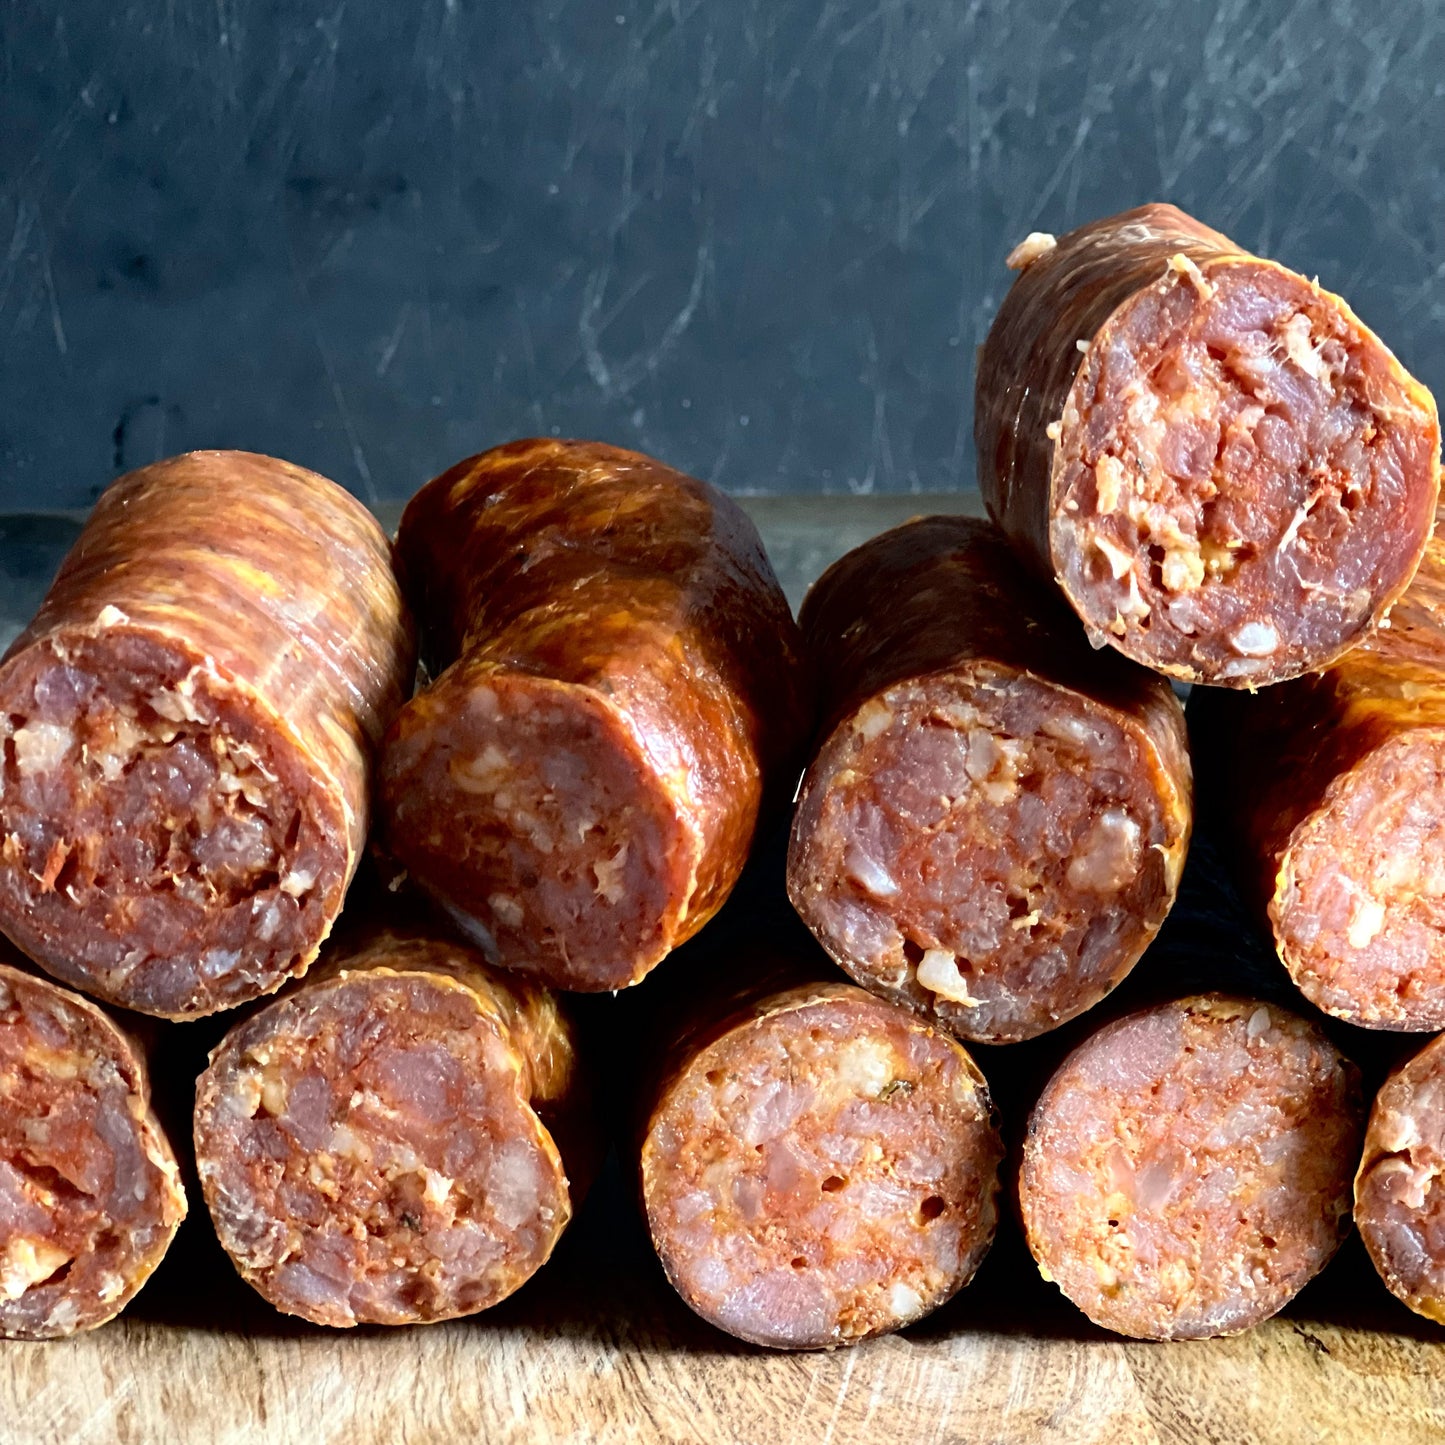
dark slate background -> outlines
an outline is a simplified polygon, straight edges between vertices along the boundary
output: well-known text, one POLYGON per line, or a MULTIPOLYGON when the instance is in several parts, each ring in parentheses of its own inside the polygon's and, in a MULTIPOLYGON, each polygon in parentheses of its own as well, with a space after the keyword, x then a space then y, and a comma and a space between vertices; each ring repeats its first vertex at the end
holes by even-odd
POLYGON ((400 497, 459 456, 517 434, 551 431, 637 446, 738 491, 848 492, 956 489, 970 485, 972 356, 1008 279, 1001 258, 1015 240, 1153 198, 1170 199, 1343 292, 1428 384, 1445 384, 1445 6, 1434 0, 943 0, 311 0, 0 0, 0 509, 83 506, 117 471, 194 446, 268 450, 327 472, 367 499, 400 497))

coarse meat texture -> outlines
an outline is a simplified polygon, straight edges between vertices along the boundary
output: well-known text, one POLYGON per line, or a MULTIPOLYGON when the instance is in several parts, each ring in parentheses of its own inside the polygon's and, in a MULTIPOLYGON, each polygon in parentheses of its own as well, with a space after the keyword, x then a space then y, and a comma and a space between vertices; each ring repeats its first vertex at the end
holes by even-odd
POLYGON ((1425 1032, 1445 1027, 1445 730, 1445 545, 1433 539, 1420 568, 1386 627, 1323 673, 1299 679, 1254 697, 1211 695, 1191 702, 1191 719, 1232 833, 1240 840, 1241 871, 1268 919, 1280 957, 1304 994, 1322 1010, 1365 1027, 1425 1032))
POLYGON ((158 1266, 187 1210, 173 1152, 151 1112, 143 1065, 133 1043, 93 1004, 50 982, 0 962, 0 1336, 33 1340, 58 1338, 105 1323, 125 1307, 158 1266))
POLYGON ((1030 1118, 1018 1187, 1027 1240, 1042 1273, 1096 1323, 1123 1335, 1145 1339, 1201 1338, 1240 1332, 1275 1314, 1329 1261, 1350 1224, 1349 1182, 1359 1152, 1362 1112, 1358 1074, 1314 1024, 1262 1001, 1209 995, 1158 1005, 1105 1026, 1070 1055, 1048 1083, 1030 1118))
POLYGON ((11 645, 0 673, 0 927, 47 971, 113 1003, 163 1017, 190 1019, 269 993, 308 967, 336 918, 367 833, 372 756, 415 673, 413 637, 384 534, 362 505, 324 478, 271 458, 213 451, 174 458, 123 477, 105 492, 28 630, 11 645))
POLYGON ((787 891, 798 913, 835 960, 859 983, 942 1024, 960 1037, 981 1042, 1017 1041, 1050 1030, 1095 1004, 1126 976, 1163 922, 1176 893, 1190 830, 1190 778, 1181 709, 1161 679, 1091 652, 1074 619, 1019 568, 997 530, 968 518, 935 518, 906 525, 859 548, 825 575, 803 606, 805 636, 823 680, 825 715, 838 718, 804 777, 790 842, 787 891))
POLYGON ((685 1301, 707 1321, 744 1340, 779 1348, 806 1349, 844 1345, 909 1324, 947 1300, 971 1278, 991 1243, 996 1222, 997 1169, 1003 1156, 986 1085, 969 1055, 948 1036, 850 985, 804 986, 759 1002, 743 1019, 686 1060, 662 1089, 641 1150, 642 1189, 650 1232, 669 1279, 685 1301))
POLYGON ((1180 680, 1253 688, 1322 667, 1366 637, 1409 583, 1428 537, 1439 487, 1439 424, 1433 400, 1339 298, 1289 270, 1250 255, 1169 206, 1150 206, 1081 228, 1029 258, 1000 311, 979 368, 977 428, 983 489, 991 512, 1035 561, 1055 575, 1094 639, 1180 680))
POLYGON ((425 1323, 476 1313, 511 1294, 545 1263, 573 1212, 562 1156, 543 1116, 563 1107, 577 1070, 572 1038, 550 995, 526 984, 503 984, 464 947, 430 940, 385 940, 322 965, 330 976, 308 981, 228 1034, 199 1083, 195 1127, 198 1170, 218 1236, 244 1278, 278 1309, 326 1326, 425 1323))
POLYGON ((1388 1288, 1415 1312, 1445 1325, 1445 1038, 1437 1038, 1393 1073, 1378 1094, 1368 1123, 1362 1160, 1355 1182, 1355 1221, 1371 1258, 1388 1288))
POLYGON ((403 517, 396 547, 436 680, 403 710, 389 734, 380 774, 385 847, 496 964, 530 973, 552 986, 585 991, 613 990, 636 982, 715 913, 738 878, 765 798, 782 794, 813 716, 796 626, 750 519, 726 496, 647 457, 599 444, 537 440, 512 443, 460 463, 421 490, 403 517))

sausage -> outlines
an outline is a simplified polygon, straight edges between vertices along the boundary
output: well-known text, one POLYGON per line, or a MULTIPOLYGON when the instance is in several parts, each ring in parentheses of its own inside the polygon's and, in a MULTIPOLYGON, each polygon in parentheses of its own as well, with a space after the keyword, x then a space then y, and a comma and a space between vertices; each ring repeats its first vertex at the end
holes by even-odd
POLYGON ((1411 1031, 1445 1030, 1445 726, 1445 542, 1432 540, 1418 573, 1384 628, 1329 669, 1253 696, 1209 694, 1190 699, 1189 719, 1225 825, 1236 838, 1243 885, 1272 934, 1280 958, 1307 999, 1328 1013, 1366 1027, 1411 1031))
POLYGON ((597 443, 532 440, 507 444, 458 464, 424 487, 405 509, 396 546, 436 681, 401 711, 388 736, 380 775, 385 847, 495 962, 568 990, 611 991, 636 982, 720 908, 746 860, 765 790, 782 787, 812 719, 796 626, 752 523, 728 497, 649 458, 597 443))
POLYGON ((333 482, 279 460, 238 452, 197 452, 156 463, 121 478, 103 494, 34 619, 0 663, 0 929, 53 975, 100 998, 146 1013, 180 1019, 216 1012, 270 991, 307 968, 337 916, 367 833, 370 758, 414 673, 413 643, 384 534, 363 507, 333 482))
POLYGON ((99 1326, 122 1312, 160 1264, 187 1210, 174 1152, 151 1109, 147 1072, 139 1044, 89 1000, 6 961, 0 961, 0 1337, 30 1340, 59 1338, 99 1326))
POLYGON ((831 567, 808 594, 799 617, 822 695, 825 738, 805 776, 793 823, 788 860, 788 891, 796 909, 830 954, 856 981, 974 1041, 1015 1041, 1049 1030, 1095 1004, 1130 971, 1168 912, 1179 882, 1191 827, 1191 777, 1182 709, 1164 680, 1113 655, 1095 655, 1069 611, 1015 561, 1003 537, 985 521, 936 516, 908 523, 859 547, 831 567))
POLYGON ((1445 1324, 1445 1192, 1438 1186, 1445 1169, 1445 1036, 1439 1036, 1391 1073, 1376 1097, 1366 1131, 1362 1158, 1354 1186, 1355 1220, 1369 1255, 1386 1286, 1414 1312, 1445 1324))
POLYGON ((970 1280, 993 1240, 1001 1146, 984 1077, 961 1044, 907 1012, 840 980, 751 992, 725 1013, 704 1010, 704 1026, 680 1038, 647 1113, 640 1155, 641 1193, 650 1236, 672 1287, 702 1319, 742 1339, 775 1348, 812 1349, 844 1345, 900 1328, 944 1303, 970 1280))
POLYGON ((279 1310, 325 1326, 428 1323, 476 1313, 512 1294, 545 1263, 574 1211, 567 1170, 580 1162, 581 1079, 573 1029, 548 990, 489 969, 474 948, 410 925, 404 931, 381 927, 329 950, 311 977, 228 1032, 197 1084, 194 1130, 198 1173, 218 1238, 244 1279, 279 1310))
POLYGON ((1409 583, 1430 532, 1439 486, 1440 430, 1434 401, 1339 298, 1275 262, 1259 259, 1170 205, 1150 205, 1087 225, 1060 238, 1032 236, 1009 259, 1021 273, 1005 298, 980 355, 974 415, 980 485, 988 510, 1034 567, 1056 579, 1093 639, 1180 680, 1253 688, 1327 665, 1369 634, 1409 583))
POLYGON ((1044 1089, 1029 1118, 1019 1177, 1019 1197, 1026 1238, 1040 1271, 1095 1323, 1140 1340, 1201 1338, 1242 1332, 1276 1313, 1330 1260, 1350 1225, 1350 1177, 1358 1154, 1363 1112, 1358 1072, 1313 1023, 1259 999, 1207 994, 1156 1005, 1105 1025, 1068 1056, 1044 1089))

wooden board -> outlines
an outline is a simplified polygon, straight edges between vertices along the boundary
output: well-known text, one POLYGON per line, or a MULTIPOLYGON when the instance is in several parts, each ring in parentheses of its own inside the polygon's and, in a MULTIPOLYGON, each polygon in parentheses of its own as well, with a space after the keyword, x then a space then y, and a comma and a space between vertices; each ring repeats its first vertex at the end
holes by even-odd
MULTIPOLYGON (((1357 1241, 1281 1317, 1238 1339, 1171 1345, 1126 1344, 1094 1329, 1034 1272, 1017 1232, 1008 1223, 978 1279, 955 1302, 904 1334, 833 1354, 780 1356, 738 1344, 704 1326, 669 1292, 646 1242, 615 1159, 548 1268, 515 1298, 480 1318, 425 1329, 331 1333, 303 1326, 269 1311, 236 1277, 210 1234, 200 1201, 161 1270, 124 1318, 95 1333, 53 1345, 0 1344, 0 1442, 340 1442, 704 1441, 818 1445, 941 1445, 945 1442, 1333 1442, 1435 1442, 1445 1435, 1445 1333, 1399 1307, 1379 1285, 1357 1241)), ((793 600, 824 564, 869 534, 919 511, 977 506, 972 498, 750 499, 793 600)), ((74 528, 53 522, 0 529, 0 579, 9 568, 12 616, 23 617, 74 528)))

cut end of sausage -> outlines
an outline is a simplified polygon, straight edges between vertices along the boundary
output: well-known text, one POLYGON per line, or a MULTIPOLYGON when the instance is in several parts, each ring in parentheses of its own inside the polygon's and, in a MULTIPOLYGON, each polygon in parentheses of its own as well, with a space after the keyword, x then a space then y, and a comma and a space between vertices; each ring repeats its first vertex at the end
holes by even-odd
POLYGON ((1439 424, 1432 401, 1342 302, 1288 270, 1250 258, 1224 257, 1198 266, 1181 254, 1158 281, 1121 305, 1091 342, 1059 420, 1052 484, 1051 554, 1062 585, 1095 639, 1173 677, 1250 688, 1325 666, 1365 636, 1408 584, 1429 535, 1438 488, 1439 424))
POLYGON ((463 662, 405 707, 388 738, 380 776, 388 847, 418 884, 437 900, 493 964, 522 971, 560 989, 610 991, 638 982, 680 939, 693 886, 698 843, 679 814, 656 763, 646 755, 621 714, 590 689, 525 674, 489 670, 474 676, 463 662))
POLYGON ((124 1007, 163 1017, 190 1018, 228 1008, 273 990, 309 965, 340 906, 350 868, 340 796, 319 787, 299 746, 251 696, 173 641, 102 615, 95 629, 51 634, 14 656, 0 673, 0 928, 63 981, 124 1007))
POLYGON ((1106 1329, 1140 1339, 1202 1338, 1242 1331, 1275 1314, 1330 1260, 1350 1223, 1349 1183, 1360 1141, 1359 1076, 1315 1025, 1264 1002, 1209 995, 1160 1005, 1105 1027, 1069 1056, 1047 1085, 1030 1118, 1020 1176, 1020 1203, 1029 1246, 1040 1267, 1088 1317, 1106 1329))
POLYGON ((1326 804, 1297 826, 1285 853, 1269 911, 1280 955, 1301 991, 1322 1010, 1365 1027, 1423 1032, 1445 1029, 1445 731, 1426 727, 1398 734, 1365 756, 1327 797, 1326 804))
POLYGON ((905 1326, 940 1305, 970 1280, 988 1249, 996 1224, 997 1171, 1003 1153, 983 1078, 962 1047, 896 1008, 846 986, 833 997, 770 1008, 702 1050, 670 1084, 652 1117, 642 1154, 642 1192, 651 1235, 669 1278, 687 1304, 711 1324, 747 1341, 778 1348, 807 1349, 844 1345, 905 1326))
POLYGON ((158 1266, 187 1210, 173 1153, 151 1114, 137 1063, 121 1033, 94 1006, 45 981, 0 964, 0 1336, 35 1340, 61 1337, 103 1324, 125 1307, 158 1266))
POLYGON ((798 912, 835 959, 859 984, 935 1018, 964 1039, 994 1042, 1021 1040, 1055 1027, 1095 1004, 1129 972, 1169 911, 1182 867, 1187 813, 1141 727, 1073 691, 1026 675, 980 669, 902 683, 867 701, 835 729, 810 770, 794 824, 788 863, 789 894, 798 912))
POLYGON ((325 1326, 425 1323, 476 1313, 514 1292, 546 1261, 572 1212, 557 1146, 524 1095, 517 1064, 494 1017, 470 989, 443 977, 380 970, 334 978, 271 1005, 226 1037, 199 1083, 194 1133, 199 1174, 218 1237, 244 1278, 278 1309, 325 1326))
POLYGON ((1361 1166, 1355 1182, 1355 1220, 1369 1255, 1386 1286, 1414 1312, 1445 1324, 1445 1039, 1438 1038, 1391 1075, 1376 1098, 1367 1130, 1361 1166))

